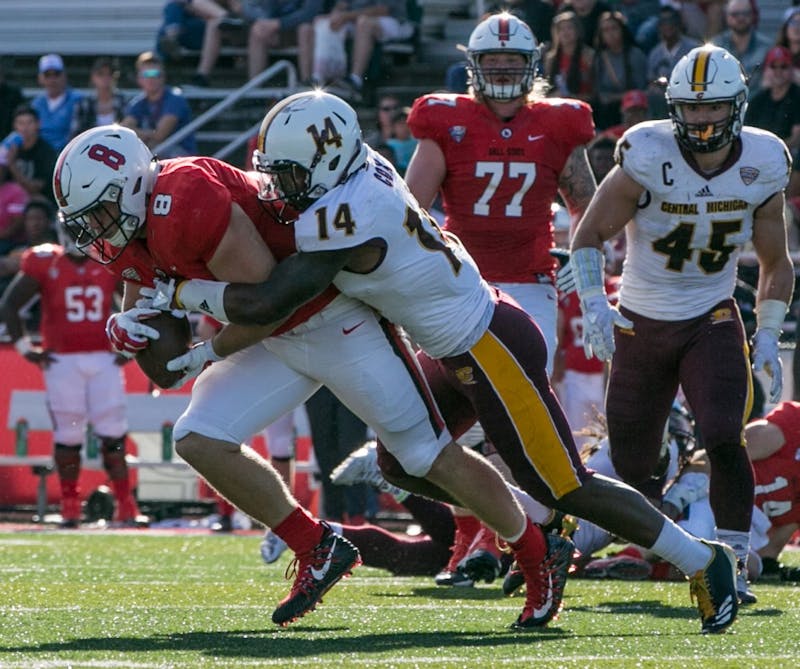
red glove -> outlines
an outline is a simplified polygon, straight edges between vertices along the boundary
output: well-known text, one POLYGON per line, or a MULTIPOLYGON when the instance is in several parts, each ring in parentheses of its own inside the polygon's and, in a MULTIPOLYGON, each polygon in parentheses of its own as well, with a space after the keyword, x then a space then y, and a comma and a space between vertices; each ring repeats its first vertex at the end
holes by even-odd
POLYGON ((161 312, 156 309, 134 308, 123 312, 112 314, 106 324, 106 334, 114 349, 120 354, 129 358, 133 358, 139 352, 148 347, 150 339, 159 339, 159 331, 140 322, 153 317, 161 312))

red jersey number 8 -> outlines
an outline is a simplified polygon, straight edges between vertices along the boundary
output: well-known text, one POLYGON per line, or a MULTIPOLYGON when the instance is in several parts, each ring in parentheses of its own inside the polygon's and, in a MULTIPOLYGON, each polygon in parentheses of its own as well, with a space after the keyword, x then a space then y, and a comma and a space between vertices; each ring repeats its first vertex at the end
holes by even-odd
POLYGON ((95 144, 90 147, 87 156, 92 159, 102 163, 111 169, 118 171, 126 162, 124 155, 103 145, 95 144))

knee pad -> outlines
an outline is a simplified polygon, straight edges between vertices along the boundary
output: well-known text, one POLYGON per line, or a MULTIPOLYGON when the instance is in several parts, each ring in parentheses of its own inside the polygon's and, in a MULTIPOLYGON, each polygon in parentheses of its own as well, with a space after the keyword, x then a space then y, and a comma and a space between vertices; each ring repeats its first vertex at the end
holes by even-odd
POLYGON ((127 478, 128 474, 125 458, 125 436, 115 438, 109 437, 100 437, 101 445, 101 452, 104 468, 112 481, 127 478))
POLYGON ((59 478, 62 480, 77 481, 80 475, 81 463, 81 445, 68 445, 56 443, 54 451, 54 460, 59 478))

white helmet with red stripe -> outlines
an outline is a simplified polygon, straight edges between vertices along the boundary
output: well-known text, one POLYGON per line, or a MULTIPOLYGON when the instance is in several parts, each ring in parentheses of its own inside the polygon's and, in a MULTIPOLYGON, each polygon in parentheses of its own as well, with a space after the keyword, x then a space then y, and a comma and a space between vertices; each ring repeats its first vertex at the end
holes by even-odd
POLYGON ((470 76, 470 84, 474 91, 486 98, 502 101, 525 96, 532 90, 537 66, 540 56, 539 46, 530 28, 526 23, 510 13, 504 12, 491 16, 481 22, 471 33, 467 49, 467 69, 470 76), (481 63, 482 57, 489 53, 511 53, 524 55, 525 63, 521 68, 512 69, 496 67, 490 69, 481 63))
POLYGON ((694 48, 681 58, 672 71, 665 94, 675 135, 679 143, 688 150, 700 153, 706 153, 722 148, 738 137, 744 124, 744 119, 747 106, 748 89, 746 76, 739 61, 725 49, 709 44, 694 48), (685 121, 682 105, 731 103, 731 111, 728 117, 717 123, 690 124, 685 121))
POLYGON ((104 263, 110 262, 117 257, 145 223, 147 201, 156 164, 153 155, 133 130, 117 125, 106 125, 88 130, 74 138, 60 153, 53 176, 53 189, 59 208, 60 223, 73 238, 79 250, 104 263), (110 203, 119 207, 109 207, 110 203))

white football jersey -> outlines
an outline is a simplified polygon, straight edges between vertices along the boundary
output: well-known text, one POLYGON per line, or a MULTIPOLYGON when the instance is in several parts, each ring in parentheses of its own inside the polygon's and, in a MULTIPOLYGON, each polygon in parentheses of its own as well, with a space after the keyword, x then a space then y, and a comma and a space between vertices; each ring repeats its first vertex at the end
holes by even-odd
POLYGON ((437 358, 455 355, 469 350, 485 331, 493 315, 494 301, 491 289, 481 276, 474 261, 455 237, 443 232, 420 206, 394 168, 370 148, 366 167, 314 203, 295 223, 296 247, 301 251, 311 252, 353 247, 369 242, 383 249, 383 254, 375 268, 365 274, 341 270, 333 282, 342 293, 370 305, 393 323, 404 328, 411 338, 431 356, 437 358))
POLYGON ((625 133, 616 146, 616 160, 626 174, 646 188, 632 223, 626 227, 627 246, 619 303, 642 316, 658 320, 685 320, 707 312, 717 303, 732 296, 735 286, 738 255, 752 236, 754 211, 772 196, 785 188, 788 182, 790 166, 788 150, 777 135, 747 126, 741 131, 741 151, 723 171, 710 175, 700 174, 686 161, 673 134, 671 120, 660 120, 639 124, 625 133))

